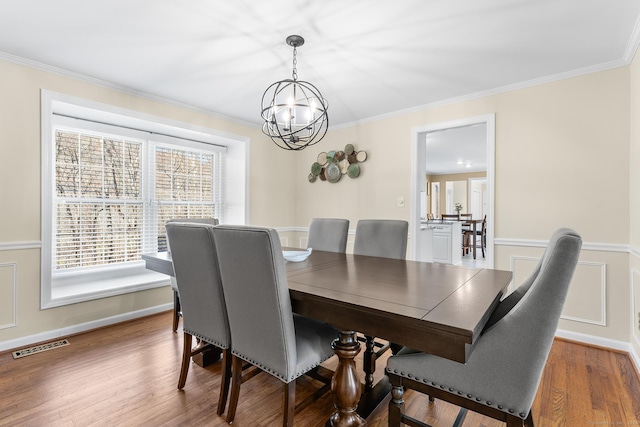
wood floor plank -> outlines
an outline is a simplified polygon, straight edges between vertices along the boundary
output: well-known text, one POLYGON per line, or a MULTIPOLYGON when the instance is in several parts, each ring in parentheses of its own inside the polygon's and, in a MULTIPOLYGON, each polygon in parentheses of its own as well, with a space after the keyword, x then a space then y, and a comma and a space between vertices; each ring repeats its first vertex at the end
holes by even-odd
MULTIPOLYGON (((182 334, 171 332, 171 313, 152 316, 69 337, 70 345, 14 360, 9 352, 0 355, 0 426, 178 426, 182 425, 227 426, 223 418, 216 415, 221 366, 218 362, 204 369, 192 363, 184 390, 178 390, 177 385, 182 347, 182 334)), ((640 381, 628 355, 562 340, 555 340, 533 407, 534 419, 537 427, 607 425, 640 426, 640 381)), ((283 395, 282 382, 263 372, 243 385, 234 426, 277 426, 281 424, 283 395)), ((452 425, 459 408, 441 401, 429 403, 426 396, 409 390, 405 394, 407 413, 436 427, 452 425)), ((296 415, 296 425, 307 427, 322 426, 333 411, 331 396, 327 394, 296 415)), ((469 412, 464 425, 468 427, 501 427, 505 424, 469 412)), ((382 405, 373 412, 368 421, 371 427, 387 426, 387 407, 382 405)), ((303 398, 312 392, 315 380, 302 380, 296 387, 297 398, 303 398)), ((378 363, 376 378, 383 376, 385 358, 378 363)), ((332 358, 327 364, 328 369, 335 369, 336 361, 332 358)), ((357 359, 358 370, 362 368, 362 360, 357 359)))

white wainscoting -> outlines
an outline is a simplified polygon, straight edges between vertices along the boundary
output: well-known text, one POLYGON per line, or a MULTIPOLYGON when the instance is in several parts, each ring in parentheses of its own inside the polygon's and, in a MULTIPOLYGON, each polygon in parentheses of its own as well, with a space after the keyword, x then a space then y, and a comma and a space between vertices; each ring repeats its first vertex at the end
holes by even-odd
POLYGON ((17 263, 0 263, 0 329, 5 329, 17 326, 17 276, 18 268, 17 263))
POLYGON ((631 273, 631 324, 632 336, 637 346, 640 347, 640 272, 632 268, 631 273))
MULTIPOLYGON (((606 326, 606 303, 607 299, 606 288, 606 264, 594 262, 579 261, 572 279, 563 311, 561 317, 563 319, 602 326, 606 326), (591 299, 585 299, 583 295, 590 295, 591 299)), ((514 278, 512 285, 522 283, 531 273, 541 259, 537 257, 511 256, 510 263, 514 278)))

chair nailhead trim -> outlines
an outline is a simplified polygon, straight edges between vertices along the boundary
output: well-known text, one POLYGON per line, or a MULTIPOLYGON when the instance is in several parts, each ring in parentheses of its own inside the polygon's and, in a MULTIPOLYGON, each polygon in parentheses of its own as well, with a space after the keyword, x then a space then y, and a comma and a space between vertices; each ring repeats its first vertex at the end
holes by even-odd
POLYGON ((307 368, 303 368, 301 372, 297 372, 293 375, 291 375, 287 378, 283 376, 269 368, 256 361, 241 354, 232 349, 232 354, 237 356, 248 362, 264 371, 278 378, 287 383, 288 383, 305 374, 332 356, 325 358, 318 363, 307 368))
MULTIPOLYGON (((443 390, 447 389, 451 393, 456 393, 460 396, 465 396, 464 392, 445 385, 438 384, 433 381, 429 381, 425 379, 420 379, 409 374, 405 374, 403 371, 399 374, 408 378, 415 378, 415 380, 431 386, 437 388, 439 388, 443 390)), ((471 394, 466 394, 466 398, 470 399, 483 404, 487 406, 495 407, 500 410, 504 411, 504 405, 496 405, 490 401, 484 401, 479 397, 475 397, 471 394)), ((398 374, 397 368, 392 370, 387 368, 387 372, 391 373, 392 372, 398 374)), ((517 414, 523 419, 526 419, 526 414, 521 412, 517 414)), ((514 414, 516 411, 513 409, 509 409, 507 410, 510 414, 514 414)))

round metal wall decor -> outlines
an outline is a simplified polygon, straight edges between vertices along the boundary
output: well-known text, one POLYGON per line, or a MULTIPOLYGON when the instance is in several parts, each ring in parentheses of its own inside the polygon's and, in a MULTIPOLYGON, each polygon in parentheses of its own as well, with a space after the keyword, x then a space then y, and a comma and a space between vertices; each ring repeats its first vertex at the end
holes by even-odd
POLYGON ((343 175, 347 175, 350 178, 357 178, 361 173, 361 165, 367 158, 367 153, 364 151, 356 151, 353 144, 346 144, 343 150, 331 150, 327 152, 321 152, 317 157, 317 161, 312 164, 308 179, 310 183, 315 182, 319 177, 321 181, 326 181, 333 183, 339 182, 343 175))

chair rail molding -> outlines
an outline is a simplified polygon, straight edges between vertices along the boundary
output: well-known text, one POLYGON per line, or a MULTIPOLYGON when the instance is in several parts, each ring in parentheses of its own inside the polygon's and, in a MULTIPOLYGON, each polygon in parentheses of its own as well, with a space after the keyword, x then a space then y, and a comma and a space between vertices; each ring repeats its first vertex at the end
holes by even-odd
MULTIPOLYGON (((584 242, 582 246, 582 251, 618 252, 621 253, 630 253, 640 257, 640 248, 636 248, 626 244, 616 244, 592 242, 584 242)), ((548 240, 519 239, 503 238, 494 238, 494 245, 507 246, 535 247, 546 248, 548 245, 548 240)))
POLYGON ((41 241, 18 241, 14 242, 0 242, 0 251, 22 250, 29 249, 40 249, 42 246, 41 241))
POLYGON ((636 247, 637 246, 630 245, 629 248, 629 252, 632 256, 639 257, 640 259, 640 248, 636 247))

